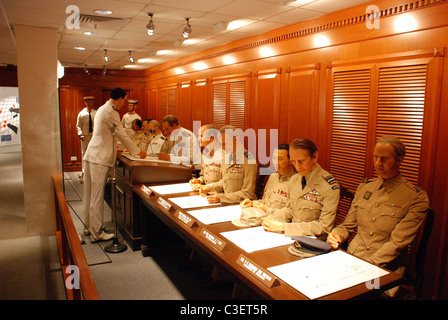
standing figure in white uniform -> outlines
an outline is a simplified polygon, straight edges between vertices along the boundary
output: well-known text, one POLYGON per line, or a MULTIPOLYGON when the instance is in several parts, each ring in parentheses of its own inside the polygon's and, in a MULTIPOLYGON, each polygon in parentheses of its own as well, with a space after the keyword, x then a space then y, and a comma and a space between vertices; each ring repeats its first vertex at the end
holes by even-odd
POLYGON ((109 234, 104 231, 103 223, 104 217, 104 190, 107 176, 109 169, 113 167, 116 156, 117 144, 117 138, 121 141, 131 155, 138 156, 142 159, 146 157, 146 153, 140 150, 132 141, 120 124, 120 117, 118 112, 127 98, 126 92, 120 88, 116 88, 111 91, 110 99, 102 106, 98 110, 95 117, 94 125, 95 129, 84 158, 85 164, 85 178, 83 208, 83 219, 85 227, 84 234, 88 236, 89 232, 91 242, 111 240, 115 234, 109 234))
POLYGON ((77 176, 83 184, 84 170, 84 161, 83 159, 89 143, 92 137, 93 129, 94 117, 96 113, 96 109, 93 109, 94 103, 94 96, 85 96, 84 99, 85 107, 79 113, 77 119, 77 126, 76 124, 78 136, 81 141, 82 168, 82 174, 77 176))
POLYGON ((132 122, 137 119, 141 120, 141 116, 136 113, 136 110, 138 102, 137 100, 128 100, 128 112, 122 116, 122 124, 126 131, 129 136, 133 134, 135 132, 132 128, 132 122))

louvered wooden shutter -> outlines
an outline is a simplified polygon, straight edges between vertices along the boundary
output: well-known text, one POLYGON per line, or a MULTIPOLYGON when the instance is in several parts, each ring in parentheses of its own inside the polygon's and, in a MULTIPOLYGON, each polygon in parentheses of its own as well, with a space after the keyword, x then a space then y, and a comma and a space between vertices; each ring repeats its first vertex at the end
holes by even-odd
POLYGON ((160 104, 160 114, 162 118, 166 115, 168 114, 168 94, 166 89, 162 89, 161 91, 160 89, 160 98, 159 96, 160 104))
POLYGON ((233 125, 243 130, 244 130, 245 118, 246 87, 246 81, 242 80, 231 80, 229 81, 213 83, 213 123, 219 127, 228 124, 233 125))
POLYGON ((167 114, 177 115, 176 100, 176 88, 170 88, 166 91, 168 91, 167 96, 168 94, 167 103, 167 114))
POLYGON ((241 129, 244 130, 244 124, 245 118, 244 120, 245 108, 245 81, 236 81, 229 83, 229 110, 228 114, 229 124, 241 129))
POLYGON ((227 92, 227 85, 226 81, 221 83, 214 83, 213 86, 213 123, 219 128, 226 124, 226 120, 227 92))
MULTIPOLYGON (((334 85, 333 116, 331 140, 330 167, 330 173, 337 179, 339 183, 353 192, 355 192, 360 182, 364 179, 369 108, 370 95, 370 68, 365 70, 343 71, 334 73, 334 85)), ((340 202, 336 219, 336 224, 341 223, 349 209, 351 201, 345 197, 340 202)))
POLYGON ((397 137, 406 145, 406 154, 405 159, 400 168, 403 176, 408 180, 416 185, 418 185, 423 122, 427 69, 427 64, 421 65, 380 68, 379 73, 378 109, 377 113, 376 136, 377 138, 388 135, 397 137))

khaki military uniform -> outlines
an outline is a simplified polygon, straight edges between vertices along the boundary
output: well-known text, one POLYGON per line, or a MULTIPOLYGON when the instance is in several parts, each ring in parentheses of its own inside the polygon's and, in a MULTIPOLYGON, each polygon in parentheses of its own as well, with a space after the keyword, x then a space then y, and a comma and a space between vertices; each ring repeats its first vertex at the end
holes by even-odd
POLYGON ((294 174, 294 170, 291 170, 290 172, 282 176, 277 173, 272 174, 269 178, 264 189, 263 198, 258 202, 265 204, 267 208, 267 214, 272 214, 276 212, 286 206, 288 200, 290 195, 290 179, 294 174))
POLYGON ((221 167, 223 162, 223 158, 226 154, 220 148, 216 150, 214 149, 209 151, 208 149, 203 152, 202 157, 201 169, 199 178, 200 184, 208 184, 220 181, 222 177, 221 167))
POLYGON ((245 199, 256 199, 255 190, 255 186, 258 173, 258 166, 253 156, 244 149, 240 150, 235 153, 226 154, 225 160, 221 167, 222 179, 215 183, 209 184, 210 191, 219 192, 220 202, 223 203, 238 203, 245 199))
POLYGON ((350 232, 357 230, 357 234, 349 245, 348 252, 377 265, 386 266, 392 270, 396 270, 407 263, 407 246, 411 243, 423 221, 429 208, 429 201, 425 191, 407 181, 400 175, 386 181, 380 177, 372 180, 365 180, 359 185, 350 209, 344 221, 331 232, 340 236, 343 241, 347 239, 350 232))
POLYGON ((326 171, 318 164, 312 172, 305 176, 307 183, 303 190, 301 184, 302 176, 298 174, 294 175, 290 180, 290 198, 286 206, 271 216, 278 221, 291 223, 285 223, 285 236, 315 236, 321 239, 325 239, 330 231, 333 227, 340 196, 340 188, 338 182, 326 171))

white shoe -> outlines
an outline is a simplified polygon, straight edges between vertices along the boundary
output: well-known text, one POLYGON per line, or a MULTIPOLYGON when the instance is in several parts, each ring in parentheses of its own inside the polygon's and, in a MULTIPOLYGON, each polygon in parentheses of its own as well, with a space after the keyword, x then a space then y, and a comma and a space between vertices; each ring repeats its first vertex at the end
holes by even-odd
POLYGON ((107 241, 112 239, 116 236, 113 234, 106 233, 104 232, 102 236, 95 238, 91 235, 90 234, 90 239, 91 243, 99 242, 102 241, 107 241))
POLYGON ((83 236, 81 232, 79 232, 78 235, 79 239, 81 244, 85 244, 84 236, 83 236))
POLYGON ((84 228, 83 233, 86 237, 87 236, 90 235, 90 231, 86 228, 84 228))

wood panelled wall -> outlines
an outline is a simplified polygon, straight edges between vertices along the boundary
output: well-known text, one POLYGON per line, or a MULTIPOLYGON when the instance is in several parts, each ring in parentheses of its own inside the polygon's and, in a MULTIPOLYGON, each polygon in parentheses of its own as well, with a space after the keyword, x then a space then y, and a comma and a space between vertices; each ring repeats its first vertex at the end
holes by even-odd
MULTIPOLYGON (((129 91, 130 97, 140 100, 138 112, 144 117, 160 120, 169 112, 177 115, 182 126, 193 130, 193 121, 199 121, 203 124, 215 122, 219 125, 233 123, 245 129, 267 129, 269 147, 269 129, 278 129, 278 143, 288 143, 297 137, 307 137, 315 141, 318 147, 320 164, 335 175, 340 182, 354 191, 361 180, 374 175, 372 155, 375 139, 385 134, 398 135, 406 144, 409 152, 403 167, 403 173, 407 178, 427 191, 436 214, 436 219, 428 248, 424 294, 426 298, 448 299, 448 273, 446 267, 448 256, 448 236, 446 232, 448 216, 448 170, 446 164, 448 157, 448 105, 448 64, 446 47, 448 43, 448 0, 384 0, 367 3, 379 6, 380 29, 367 28, 366 4, 211 49, 138 72, 117 71, 111 76, 85 75, 80 71, 68 71, 61 82, 61 123, 63 134, 64 165, 80 148, 74 127, 77 112, 82 108, 82 96, 86 94, 96 95, 98 107, 106 100, 105 92, 118 85, 129 91), (411 15, 417 22, 417 28, 408 32, 397 32, 394 28, 397 18, 411 15), (316 38, 325 36, 329 45, 322 47, 315 44, 316 38)), ((271 154, 258 154, 257 158, 262 159, 271 154)))

